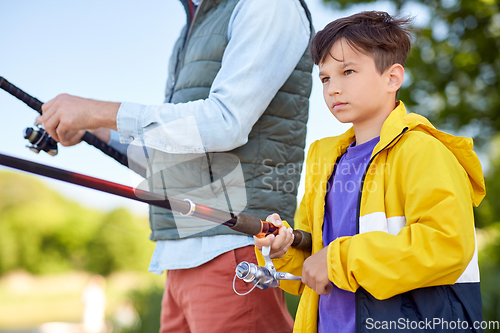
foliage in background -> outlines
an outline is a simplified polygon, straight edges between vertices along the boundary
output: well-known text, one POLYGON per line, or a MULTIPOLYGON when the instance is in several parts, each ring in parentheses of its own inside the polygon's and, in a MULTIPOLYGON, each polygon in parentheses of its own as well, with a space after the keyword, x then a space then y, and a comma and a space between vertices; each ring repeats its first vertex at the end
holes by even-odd
MULTIPOLYGON (((485 320, 500 320, 500 288, 498 283, 500 274, 500 206, 497 201, 500 196, 500 135, 496 134, 491 140, 489 155, 490 166, 485 178, 487 189, 487 195, 476 211, 477 221, 482 221, 482 225, 487 225, 479 231, 483 238, 484 248, 479 251, 479 259, 481 278, 481 287, 483 302, 483 315, 485 320)), ((485 332, 494 332, 491 330, 485 330, 485 332)))
MULTIPOLYGON (((443 129, 457 131, 474 137, 479 144, 487 143, 492 133, 500 131, 500 83, 498 76, 500 69, 500 17, 498 1, 494 0, 389 0, 402 15, 415 15, 419 13, 409 11, 416 3, 427 14, 431 18, 415 31, 416 37, 412 53, 406 64, 407 81, 400 93, 400 97, 411 111, 427 116, 434 124, 443 129)), ((327 3, 341 9, 357 4, 372 3, 376 0, 323 0, 327 3)))
POLYGON ((496 222, 500 222, 500 205, 498 204, 500 195, 500 133, 492 137, 490 141, 488 152, 489 167, 488 171, 485 175, 485 178, 487 194, 483 201, 476 211, 477 215, 476 220, 481 221, 481 226, 486 226, 496 222))
POLYGON ((139 289, 132 291, 129 295, 134 307, 138 314, 139 318, 138 324, 131 327, 118 330, 118 333, 140 333, 159 332, 160 326, 161 304, 163 293, 163 288, 154 285, 144 289, 139 289))
POLYGON ((480 253, 479 261, 481 272, 481 287, 483 303, 483 315, 485 320, 489 320, 496 321, 500 320, 500 289, 498 284, 500 273, 500 222, 496 222, 482 230, 482 234, 485 239, 486 244, 480 253))
POLYGON ((106 213, 86 208, 66 199, 56 192, 50 189, 34 177, 12 172, 0 172, 0 275, 15 270, 23 270, 35 274, 57 273, 73 270, 87 271, 103 275, 122 270, 139 270, 146 271, 154 244, 148 241, 149 227, 146 218, 136 218, 123 208, 106 213))

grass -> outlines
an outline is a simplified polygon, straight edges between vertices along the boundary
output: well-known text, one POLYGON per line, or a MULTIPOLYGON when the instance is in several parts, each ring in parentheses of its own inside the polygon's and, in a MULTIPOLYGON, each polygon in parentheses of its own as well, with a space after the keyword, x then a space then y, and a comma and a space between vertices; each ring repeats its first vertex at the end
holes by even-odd
MULTIPOLYGON (((14 272, 0 278, 0 330, 8 330, 31 329, 48 322, 64 322, 77 323, 81 321, 83 311, 82 292, 89 280, 91 275, 87 273, 75 272, 58 275, 42 276, 33 276, 23 272, 14 272)), ((134 289, 141 289, 153 285, 163 286, 164 276, 157 276, 151 273, 126 272, 128 273, 116 273, 106 278, 106 286, 105 290, 107 299, 106 317, 112 318, 117 307, 126 302, 128 298, 127 294, 134 289)))

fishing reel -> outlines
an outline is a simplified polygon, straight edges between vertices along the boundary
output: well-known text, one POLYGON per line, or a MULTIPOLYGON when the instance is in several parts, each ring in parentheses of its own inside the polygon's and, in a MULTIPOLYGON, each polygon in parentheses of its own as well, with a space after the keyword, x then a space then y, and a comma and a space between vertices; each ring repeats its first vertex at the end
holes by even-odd
POLYGON ((245 295, 251 292, 256 287, 265 290, 268 288, 275 288, 279 287, 279 280, 293 280, 300 281, 301 277, 288 273, 277 272, 270 257, 270 246, 262 246, 262 254, 265 260, 265 267, 255 265, 255 264, 244 261, 237 265, 235 277, 233 281, 233 290, 239 295, 245 295), (248 283, 255 284, 248 292, 242 294, 236 291, 235 286, 235 280, 237 277, 248 283))
POLYGON ((29 127, 24 130, 24 138, 28 140, 32 144, 25 146, 32 151, 38 154, 42 150, 52 156, 56 156, 58 154, 58 150, 57 143, 39 124, 35 124, 36 126, 35 128, 29 127))

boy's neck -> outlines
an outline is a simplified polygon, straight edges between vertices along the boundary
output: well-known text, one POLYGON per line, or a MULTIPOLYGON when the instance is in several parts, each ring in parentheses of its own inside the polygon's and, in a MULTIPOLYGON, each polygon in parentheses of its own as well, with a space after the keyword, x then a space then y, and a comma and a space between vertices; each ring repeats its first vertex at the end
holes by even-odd
POLYGON ((396 108, 397 104, 395 102, 392 107, 387 108, 388 111, 382 112, 376 117, 363 122, 357 123, 353 123, 354 131, 355 131, 356 145, 360 145, 380 136, 381 130, 384 123, 392 111, 396 108))

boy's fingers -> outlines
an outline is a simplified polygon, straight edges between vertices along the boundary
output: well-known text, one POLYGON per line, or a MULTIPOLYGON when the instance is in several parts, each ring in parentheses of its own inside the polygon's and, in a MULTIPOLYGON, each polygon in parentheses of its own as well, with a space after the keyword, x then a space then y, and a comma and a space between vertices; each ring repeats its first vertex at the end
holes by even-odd
POLYGON ((275 213, 270 215, 266 218, 266 221, 271 223, 277 227, 281 227, 282 226, 282 222, 280 217, 279 214, 275 213))
POLYGON ((330 283, 328 283, 324 289, 324 294, 322 295, 326 295, 328 294, 332 291, 333 287, 334 286, 330 283))
POLYGON ((287 237, 291 237, 290 236, 289 232, 287 232, 286 227, 281 227, 279 230, 273 245, 276 249, 280 249, 286 246, 287 241, 287 237))
POLYGON ((328 295, 331 291, 333 288, 333 287, 329 282, 327 285, 323 285, 320 283, 316 283, 315 289, 314 287, 313 289, 320 295, 328 295))
POLYGON ((272 244, 275 237, 272 233, 271 235, 267 235, 267 236, 263 238, 259 238, 255 236, 253 236, 254 238, 254 242, 258 249, 261 250, 263 246, 269 246, 272 244))

